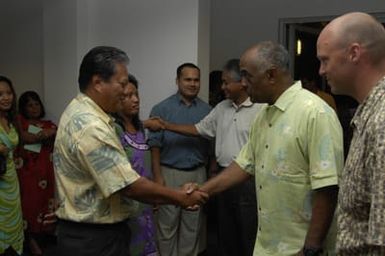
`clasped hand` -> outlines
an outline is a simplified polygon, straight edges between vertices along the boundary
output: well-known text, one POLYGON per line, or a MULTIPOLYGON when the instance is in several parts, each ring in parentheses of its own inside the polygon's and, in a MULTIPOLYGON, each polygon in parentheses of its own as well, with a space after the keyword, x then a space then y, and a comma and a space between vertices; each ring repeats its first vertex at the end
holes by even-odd
POLYGON ((202 205, 208 201, 209 197, 208 193, 204 191, 200 190, 199 185, 196 183, 185 183, 181 188, 182 192, 183 190, 187 196, 183 206, 185 209, 195 211, 193 210, 197 210, 201 207, 199 206, 202 205))

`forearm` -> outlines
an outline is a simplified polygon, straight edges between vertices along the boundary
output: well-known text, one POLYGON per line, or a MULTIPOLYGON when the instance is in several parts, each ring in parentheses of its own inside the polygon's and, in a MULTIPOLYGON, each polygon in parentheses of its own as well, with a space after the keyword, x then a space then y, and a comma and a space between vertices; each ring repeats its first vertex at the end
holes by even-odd
POLYGON ((40 142, 40 137, 36 134, 29 133, 28 131, 22 128, 21 122, 22 121, 18 120, 16 122, 16 128, 18 132, 20 139, 23 142, 21 143, 28 144, 36 143, 40 142))
POLYGON ((198 130, 196 129, 195 125, 188 125, 169 123, 167 122, 165 125, 165 129, 171 131, 185 135, 192 136, 199 136, 198 130))
POLYGON ((184 192, 175 190, 162 186, 143 177, 140 177, 139 179, 126 188, 124 189, 124 193, 127 197, 143 202, 151 204, 175 204, 180 205, 185 199, 186 196, 184 192))
POLYGON ((39 134, 33 134, 26 131, 24 131, 20 130, 19 133, 21 141, 25 144, 39 143, 41 140, 40 136, 37 135, 39 134))
POLYGON ((213 178, 207 181, 204 185, 200 187, 200 190, 207 192, 210 196, 221 192, 225 190, 250 178, 250 175, 241 169, 241 168, 237 163, 233 162, 219 174, 213 178))
POLYGON ((314 194, 311 223, 307 233, 304 246, 309 247, 321 248, 324 240, 328 232, 331 223, 333 219, 334 214, 337 201, 338 191, 338 186, 329 186, 315 191, 314 194))
POLYGON ((156 180, 161 177, 162 177, 161 171, 160 160, 160 149, 157 147, 152 147, 151 150, 151 163, 153 176, 154 180, 156 180))

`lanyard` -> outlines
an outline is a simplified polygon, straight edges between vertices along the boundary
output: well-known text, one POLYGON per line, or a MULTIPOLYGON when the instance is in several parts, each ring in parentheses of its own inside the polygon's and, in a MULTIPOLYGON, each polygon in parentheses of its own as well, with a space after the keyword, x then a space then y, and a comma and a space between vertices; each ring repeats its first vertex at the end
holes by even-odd
POLYGON ((126 142, 132 147, 136 149, 144 151, 149 150, 149 145, 144 143, 137 143, 133 140, 126 134, 123 135, 125 136, 123 136, 126 142))

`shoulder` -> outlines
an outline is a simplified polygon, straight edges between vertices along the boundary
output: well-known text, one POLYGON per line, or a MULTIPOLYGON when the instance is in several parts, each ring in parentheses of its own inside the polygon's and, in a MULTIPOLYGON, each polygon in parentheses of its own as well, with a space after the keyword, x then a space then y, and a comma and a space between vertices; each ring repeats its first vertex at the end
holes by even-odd
POLYGON ((259 112, 266 106, 267 106, 267 104, 255 103, 254 102, 251 106, 244 108, 249 112, 255 113, 255 114, 259 112))
POLYGON ((161 101, 153 106, 152 110, 159 110, 170 107, 174 105, 178 102, 177 96, 174 94, 161 101))
POLYGON ((232 107, 233 102, 232 101, 228 99, 225 99, 223 100, 217 104, 214 108, 215 109, 227 108, 232 107))
POLYGON ((56 126, 56 125, 53 121, 49 120, 41 120, 41 121, 44 126, 44 127, 51 128, 55 128, 56 126))
POLYGON ((332 115, 335 115, 335 112, 325 101, 315 94, 305 89, 303 89, 298 92, 298 95, 295 100, 295 103, 300 112, 312 114, 324 113, 332 115))
POLYGON ((370 116, 370 120, 368 123, 369 127, 373 128, 376 133, 385 135, 385 94, 379 101, 378 105, 373 109, 373 111, 370 116))
POLYGON ((206 110, 210 111, 213 108, 210 105, 198 97, 196 99, 197 106, 198 106, 206 110))
POLYGON ((24 117, 20 114, 18 114, 15 118, 15 120, 14 125, 15 123, 18 129, 23 129, 23 130, 27 129, 28 125, 29 125, 29 121, 24 117))

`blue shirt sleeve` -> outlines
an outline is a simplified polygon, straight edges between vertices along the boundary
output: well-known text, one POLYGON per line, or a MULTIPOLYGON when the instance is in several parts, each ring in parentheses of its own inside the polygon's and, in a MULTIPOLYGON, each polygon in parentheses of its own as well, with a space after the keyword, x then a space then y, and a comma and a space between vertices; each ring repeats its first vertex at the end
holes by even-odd
MULTIPOLYGON (((150 131, 148 135, 148 140, 147 142, 150 147, 161 147, 162 145, 163 135, 164 131, 162 130, 156 132, 150 131)), ((150 113, 150 117, 158 117, 162 118, 163 117, 159 105, 155 105, 152 109, 150 113)))

